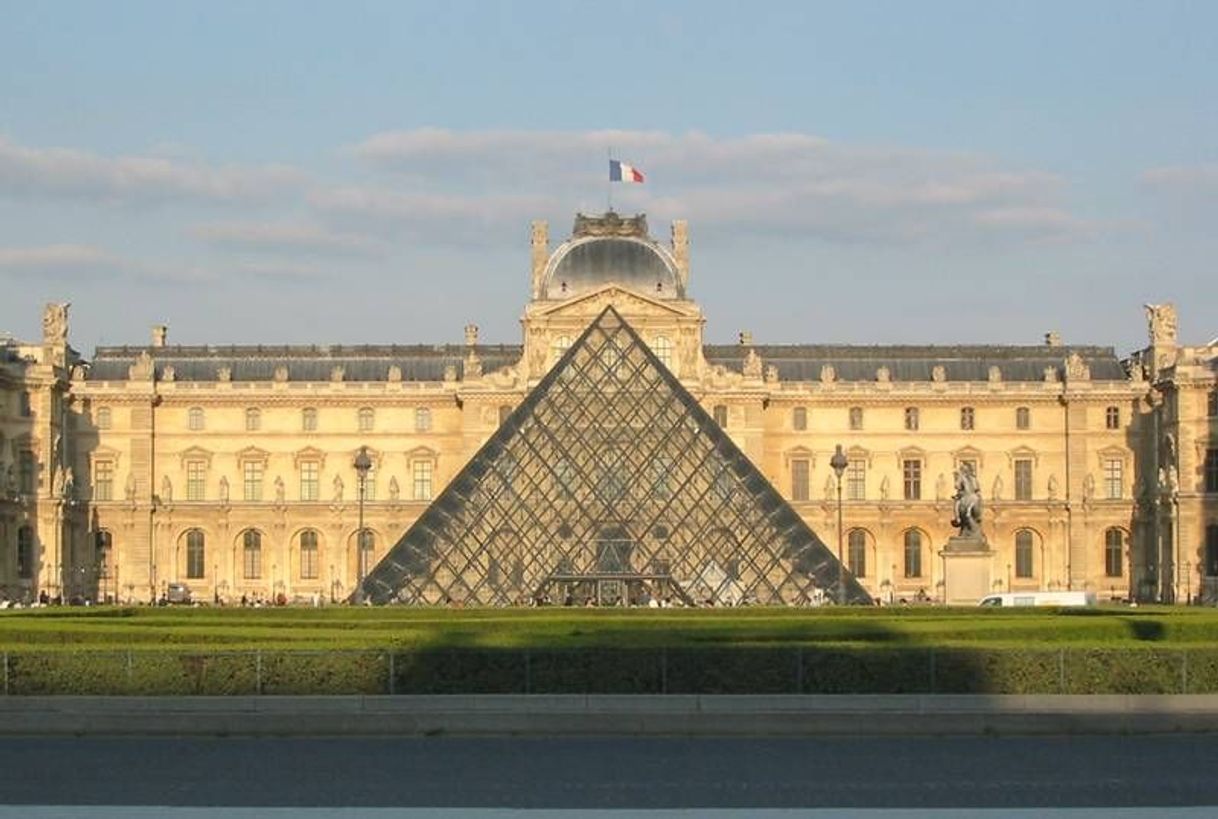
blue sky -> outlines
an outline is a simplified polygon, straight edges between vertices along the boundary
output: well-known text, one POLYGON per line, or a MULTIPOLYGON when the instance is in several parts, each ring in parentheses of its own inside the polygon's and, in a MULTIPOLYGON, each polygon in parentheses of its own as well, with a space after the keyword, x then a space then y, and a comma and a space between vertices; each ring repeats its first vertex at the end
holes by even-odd
POLYGON ((74 343, 87 354, 98 343, 144 343, 151 323, 168 322, 172 341, 187 343, 456 342, 472 320, 490 341, 515 341, 528 285, 528 223, 546 217, 555 241, 567 234, 574 211, 604 209, 607 149, 647 172, 648 184, 613 191, 619 211, 647 211, 654 235, 665 236, 671 218, 689 218, 693 250, 692 293, 707 311, 709 338, 725 342, 745 328, 763 342, 1037 342, 1051 328, 1072 342, 1135 348, 1144 338, 1142 302, 1176 301, 1184 340, 1200 344, 1218 335, 1218 298, 1213 282, 1218 246, 1218 3, 786 3, 644 2, 258 3, 0 2, 0 330, 36 338, 43 301, 71 300, 74 343))

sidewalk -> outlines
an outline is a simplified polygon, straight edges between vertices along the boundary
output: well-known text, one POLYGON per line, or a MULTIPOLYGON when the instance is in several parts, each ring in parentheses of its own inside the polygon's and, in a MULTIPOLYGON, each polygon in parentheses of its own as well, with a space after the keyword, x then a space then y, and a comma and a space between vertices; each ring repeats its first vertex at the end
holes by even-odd
POLYGON ((1093 696, 861 695, 821 696, 771 695, 669 695, 647 696, 595 695, 454 695, 448 696, 220 697, 0 697, 0 735, 345 736, 543 735, 592 736, 850 736, 1034 734, 1134 734, 1218 731, 1218 695, 1097 695, 1093 696))

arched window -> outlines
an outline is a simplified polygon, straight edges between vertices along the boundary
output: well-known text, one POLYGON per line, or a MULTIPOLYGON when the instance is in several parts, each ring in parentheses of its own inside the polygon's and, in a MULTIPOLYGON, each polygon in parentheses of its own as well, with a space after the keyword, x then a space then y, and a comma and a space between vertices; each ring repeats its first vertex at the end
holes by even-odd
POLYGON ((1016 410, 1016 426, 1018 430, 1026 430, 1030 429, 1030 409, 1027 407, 1018 407, 1016 410))
POLYGON ((907 431, 915 431, 919 429, 920 421, 918 408, 914 407, 907 407, 904 411, 904 426, 907 431))
POLYGON ((1205 547, 1205 567, 1206 575, 1211 577, 1218 576, 1218 524, 1211 524, 1206 526, 1205 547))
POLYGON ((202 431, 205 426, 205 418, 203 409, 200 407, 191 407, 188 411, 188 427, 190 431, 202 431))
POLYGON ((418 432, 426 432, 431 430, 432 426, 432 417, 430 409, 426 407, 420 407, 415 409, 415 430, 418 432))
POLYGON ((306 580, 317 579, 319 562, 318 545, 318 533, 312 529, 301 532, 299 539, 299 556, 300 578, 306 580))
POLYGON ((1105 574, 1109 577, 1121 577, 1124 573, 1124 557, 1125 535, 1123 530, 1114 526, 1105 531, 1105 574))
POLYGON ((95 563, 98 568, 99 576, 104 578, 109 577, 112 557, 112 534, 106 530, 99 530, 94 534, 95 557, 95 563))
POLYGON ((201 579, 206 576, 205 565, 206 567, 205 537, 203 531, 196 529, 192 529, 186 533, 186 575, 188 579, 201 579))
POLYGON ((250 580, 260 579, 262 570, 261 535, 257 530, 246 530, 243 535, 243 574, 245 579, 250 580))
POLYGON ((1116 406, 1108 406, 1105 411, 1105 428, 1109 430, 1116 430, 1120 429, 1120 409, 1116 406))
POLYGON ((375 535, 368 527, 358 533, 357 542, 357 559, 359 563, 359 576, 365 578, 374 564, 375 544, 375 535))
POLYGON ((865 531, 855 528, 848 533, 848 569, 855 577, 862 578, 866 577, 867 536, 865 531))
POLYGON ((110 407, 101 407, 97 409, 96 420, 96 425, 98 430, 109 430, 112 425, 112 413, 110 407))
POLYGON ((914 529, 906 531, 904 535, 904 577, 909 578, 920 578, 922 574, 922 545, 923 541, 921 531, 914 529))
POLYGON ((373 430, 375 417, 374 410, 369 407, 363 407, 358 410, 358 430, 361 432, 369 432, 373 430))
POLYGON ((1034 577, 1034 563, 1033 558, 1034 536, 1032 531, 1024 529, 1015 532, 1015 577, 1023 579, 1028 579, 1034 577))
POLYGON ((963 430, 973 430, 975 427, 975 410, 971 407, 962 407, 960 413, 960 428, 963 430))
POLYGON ((17 574, 20 579, 31 579, 34 575, 34 536, 33 529, 29 526, 21 526, 17 532, 17 574))
POLYGON ((671 369, 672 365, 672 356, 673 346, 671 340, 665 336, 656 336, 653 342, 652 349, 656 356, 665 367, 671 369))
POLYGON ((792 428, 797 431, 803 431, 807 429, 807 408, 802 406, 793 408, 792 413, 792 428))
POLYGON ((261 424, 261 416, 260 411, 256 408, 247 408, 245 411, 245 427, 246 431, 256 431, 260 430, 261 424))
POLYGON ((316 431, 318 427, 318 414, 316 408, 303 408, 301 416, 301 426, 302 430, 307 432, 316 431))
POLYGON ((862 430, 864 421, 863 411, 863 407, 851 407, 849 410, 849 428, 852 430, 862 430))

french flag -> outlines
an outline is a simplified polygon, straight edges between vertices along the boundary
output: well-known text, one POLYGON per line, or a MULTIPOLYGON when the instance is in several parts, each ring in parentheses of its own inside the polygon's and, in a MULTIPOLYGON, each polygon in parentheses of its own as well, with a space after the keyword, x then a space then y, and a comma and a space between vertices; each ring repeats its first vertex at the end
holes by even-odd
POLYGON ((610 181, 613 182, 644 183, 644 174, 636 168, 616 160, 609 159, 610 181))

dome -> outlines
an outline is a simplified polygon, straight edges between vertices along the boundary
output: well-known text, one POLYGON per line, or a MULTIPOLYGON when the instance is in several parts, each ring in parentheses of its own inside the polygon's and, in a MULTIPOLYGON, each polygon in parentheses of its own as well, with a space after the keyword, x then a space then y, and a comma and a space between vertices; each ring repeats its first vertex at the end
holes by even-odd
POLYGON ((564 299, 585 293, 611 282, 660 298, 681 298, 675 266, 663 249, 646 240, 629 237, 590 236, 572 240, 559 248, 550 261, 544 294, 547 299, 564 299))

